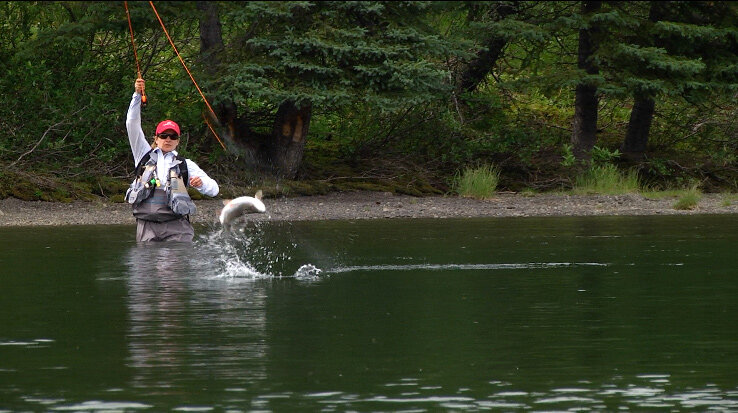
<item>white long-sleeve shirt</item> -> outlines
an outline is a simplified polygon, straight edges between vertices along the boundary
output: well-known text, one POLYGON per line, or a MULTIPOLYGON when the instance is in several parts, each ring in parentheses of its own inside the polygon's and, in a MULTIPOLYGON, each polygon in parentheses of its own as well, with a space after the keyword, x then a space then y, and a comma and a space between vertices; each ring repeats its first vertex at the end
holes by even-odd
MULTIPOLYGON (((129 141, 134 159, 134 164, 138 165, 143 156, 151 150, 151 146, 147 141, 141 126, 141 94, 134 93, 128 110, 126 124, 129 141)), ((219 192, 219 187, 216 181, 211 178, 194 162, 186 158, 186 164, 190 178, 199 177, 202 182, 202 186, 196 189, 205 196, 216 196, 219 192)), ((162 154, 160 147, 153 150, 158 153, 157 162, 157 177, 163 182, 167 181, 168 172, 171 168, 173 163, 176 159, 177 152, 173 151, 162 154)))

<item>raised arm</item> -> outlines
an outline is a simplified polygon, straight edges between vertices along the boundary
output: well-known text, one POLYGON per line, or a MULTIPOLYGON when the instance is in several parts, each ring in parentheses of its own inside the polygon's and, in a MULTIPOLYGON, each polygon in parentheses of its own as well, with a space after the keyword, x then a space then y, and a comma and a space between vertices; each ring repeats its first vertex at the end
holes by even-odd
POLYGON ((144 80, 139 78, 135 83, 135 90, 130 103, 127 115, 126 126, 130 145, 134 159, 134 164, 137 165, 143 156, 151 150, 151 147, 147 141, 141 126, 141 98, 145 85, 144 80))

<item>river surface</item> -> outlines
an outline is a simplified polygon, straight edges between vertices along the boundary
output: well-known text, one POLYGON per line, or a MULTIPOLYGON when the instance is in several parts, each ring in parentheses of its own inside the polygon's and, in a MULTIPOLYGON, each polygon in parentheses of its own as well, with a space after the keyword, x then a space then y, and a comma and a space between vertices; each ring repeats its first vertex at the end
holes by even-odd
POLYGON ((194 244, 135 244, 133 226, 26 227, 0 229, 0 411, 408 411, 737 411, 738 401, 738 216, 540 218, 286 222, 253 224, 234 234, 223 234, 218 227, 198 227, 194 244))

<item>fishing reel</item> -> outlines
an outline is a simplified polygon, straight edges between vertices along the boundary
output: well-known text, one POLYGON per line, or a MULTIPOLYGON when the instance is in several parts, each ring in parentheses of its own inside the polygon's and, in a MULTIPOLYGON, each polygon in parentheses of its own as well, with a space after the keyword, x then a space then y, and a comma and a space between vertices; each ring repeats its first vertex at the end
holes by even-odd
POLYGON ((159 187, 161 186, 161 182, 158 178, 154 177, 153 177, 143 185, 147 189, 153 187, 159 187))

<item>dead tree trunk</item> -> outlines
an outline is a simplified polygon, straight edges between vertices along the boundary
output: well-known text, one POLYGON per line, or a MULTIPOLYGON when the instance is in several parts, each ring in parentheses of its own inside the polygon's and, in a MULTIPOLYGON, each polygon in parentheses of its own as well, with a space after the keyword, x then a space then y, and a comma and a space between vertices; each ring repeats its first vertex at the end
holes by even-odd
MULTIPOLYGON (((236 103, 226 96, 222 96, 213 108, 218 119, 214 119, 208 110, 205 114, 216 128, 220 136, 225 142, 230 151, 236 152, 241 156, 247 167, 263 170, 271 169, 267 147, 268 136, 256 134, 251 130, 246 112, 240 114, 236 103)), ((209 76, 215 78, 221 69, 224 47, 221 22, 219 16, 218 2, 202 1, 197 1, 197 7, 200 12, 199 22, 200 36, 200 58, 209 76)))
POLYGON ((294 102, 288 101, 281 104, 278 109, 275 118, 272 136, 267 146, 269 158, 274 172, 279 176, 292 179, 296 177, 303 158, 306 137, 308 133, 312 109, 309 103, 298 106, 294 102))
MULTIPOLYGON (((224 48, 221 23, 219 17, 219 10, 217 2, 199 1, 195 4, 201 13, 199 21, 200 37, 200 59, 206 71, 211 78, 217 76, 221 61, 221 54, 224 48)), ((214 107, 218 119, 213 119, 211 113, 205 113, 213 124, 226 126, 219 129, 230 148, 238 147, 237 140, 238 132, 236 124, 238 115, 236 105, 231 101, 227 99, 214 107)))
MULTIPOLYGON (((590 82, 582 82, 576 86, 575 95, 575 110, 573 122, 573 131, 571 141, 575 157, 579 160, 589 160, 591 156, 591 151, 596 142, 598 107, 597 87, 590 82)), ((599 31, 595 25, 579 30, 578 61, 578 67, 590 75, 598 74, 598 69, 592 60, 592 56, 597 48, 596 38, 599 31)), ((601 1, 584 1, 582 5, 582 15, 589 16, 601 8, 601 1)))

